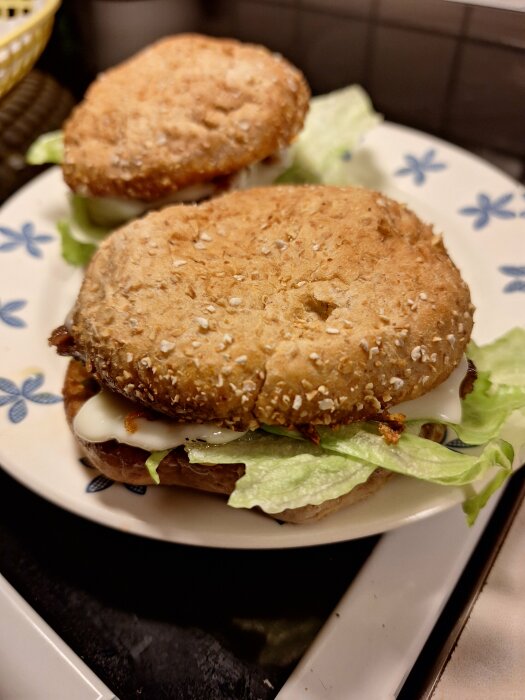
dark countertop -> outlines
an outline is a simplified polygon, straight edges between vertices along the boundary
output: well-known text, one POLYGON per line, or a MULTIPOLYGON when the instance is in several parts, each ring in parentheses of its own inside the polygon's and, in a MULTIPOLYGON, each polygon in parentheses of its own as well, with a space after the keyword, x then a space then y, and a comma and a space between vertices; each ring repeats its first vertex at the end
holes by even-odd
POLYGON ((303 549, 276 551, 243 551, 196 548, 150 540, 118 532, 77 517, 41 499, 0 470, 2 501, 0 512, 0 572, 119 698, 167 698, 223 700, 249 700, 273 698, 371 551, 378 538, 303 549))

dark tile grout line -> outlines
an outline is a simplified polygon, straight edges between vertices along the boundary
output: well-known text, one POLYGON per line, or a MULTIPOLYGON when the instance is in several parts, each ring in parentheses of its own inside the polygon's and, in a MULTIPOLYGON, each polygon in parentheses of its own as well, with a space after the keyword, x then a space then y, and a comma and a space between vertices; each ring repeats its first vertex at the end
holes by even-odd
MULTIPOLYGON (((248 0, 258 5, 291 8, 296 8, 302 13, 316 14, 320 16, 329 16, 362 22, 370 22, 379 26, 439 37, 452 39, 461 38, 465 41, 478 45, 496 47, 525 54, 525 46, 521 47, 510 43, 473 36, 468 36, 464 31, 464 16, 461 21, 459 32, 448 31, 422 26, 416 26, 397 20, 379 17, 379 0, 372 0, 371 12, 367 15, 360 15, 351 11, 346 12, 335 8, 321 8, 306 6, 299 0, 293 0, 293 2, 284 2, 277 0, 248 0)), ((472 9, 464 7, 464 12, 471 13, 472 9)), ((244 0, 237 0, 236 6, 244 0)))
POLYGON ((450 122, 450 117, 452 101, 455 96, 458 83, 458 78, 465 48, 466 43, 465 39, 471 16, 471 8, 463 8, 463 14, 460 27, 460 32, 456 40, 451 66, 449 72, 444 103, 442 105, 440 119, 440 132, 445 133, 450 122))

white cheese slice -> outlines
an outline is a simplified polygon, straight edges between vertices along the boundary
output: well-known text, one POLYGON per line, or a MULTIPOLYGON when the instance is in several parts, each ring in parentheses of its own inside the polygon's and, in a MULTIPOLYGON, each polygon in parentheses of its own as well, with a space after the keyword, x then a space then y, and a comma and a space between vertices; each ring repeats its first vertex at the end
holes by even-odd
MULTIPOLYGON (((133 418, 131 422, 135 430, 131 433, 126 427, 125 418, 137 410, 137 405, 114 393, 102 390, 84 404, 75 417, 73 427, 76 434, 84 441, 98 443, 114 439, 122 443, 138 447, 151 452, 171 449, 190 441, 200 440, 213 444, 222 444, 241 438, 246 433, 222 428, 215 424, 179 423, 169 418, 161 418, 154 420, 143 418, 133 418)), ((391 413, 403 413, 408 420, 424 419, 430 422, 441 422, 460 423, 462 415, 460 395, 460 385, 466 375, 468 364, 464 357, 460 363, 447 380, 424 396, 397 405, 389 409, 391 413)))
POLYGON ((242 169, 233 177, 230 183, 229 190, 242 190, 257 187, 265 187, 273 184, 276 180, 287 168, 291 166, 293 160, 291 150, 286 147, 270 158, 257 162, 242 169))
POLYGON ((199 201, 216 194, 217 188, 213 183, 203 183, 189 186, 177 191, 168 197, 151 202, 129 199, 122 199, 111 197, 86 197, 86 203, 90 220, 98 225, 111 227, 120 225, 138 217, 149 211, 160 209, 166 205, 199 201))
POLYGON ((460 423, 462 418, 462 411, 460 395, 460 387, 468 368, 468 361, 464 356, 458 366, 444 382, 428 393, 416 399, 399 404, 389 409, 389 413, 403 413, 408 420, 426 419, 430 422, 441 422, 460 423))
POLYGON ((73 425, 74 432, 82 439, 89 442, 98 443, 114 439, 122 443, 138 447, 151 452, 171 449, 190 441, 201 440, 214 444, 223 444, 242 437, 245 433, 222 428, 214 424, 179 423, 170 418, 151 420, 144 418, 133 418, 131 422, 135 429, 132 433, 126 429, 125 418, 137 410, 137 405, 114 393, 102 390, 86 402, 76 415, 73 425))

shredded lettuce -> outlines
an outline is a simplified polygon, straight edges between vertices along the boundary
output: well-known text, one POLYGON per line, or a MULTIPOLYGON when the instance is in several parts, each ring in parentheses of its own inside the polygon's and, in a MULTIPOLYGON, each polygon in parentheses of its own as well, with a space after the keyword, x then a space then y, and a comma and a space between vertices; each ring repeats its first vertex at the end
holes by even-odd
POLYGON ((102 239, 106 237, 110 231, 110 227, 106 226, 97 225, 93 222, 89 212, 88 199, 79 195, 74 194, 70 194, 69 199, 70 203, 71 221, 71 225, 80 240, 98 245, 102 239))
POLYGON ((239 508, 248 508, 259 506, 267 513, 277 513, 289 508, 296 508, 309 504, 318 504, 345 494, 368 479, 376 467, 347 456, 328 452, 310 443, 284 437, 275 436, 258 431, 250 436, 222 445, 206 445, 198 442, 185 446, 191 463, 245 463, 246 473, 237 481, 235 489, 230 496, 228 505, 239 508))
POLYGON ((474 363, 478 371, 489 372, 491 383, 495 386, 504 385, 518 387, 525 391, 525 328, 516 327, 491 343, 480 347, 473 341, 469 344, 468 355, 474 363))
POLYGON ((63 134, 61 130, 46 133, 38 137, 28 150, 26 156, 26 162, 32 165, 51 164, 59 164, 62 162, 64 150, 63 143, 63 134))
POLYGON ((465 513, 468 525, 472 526, 475 522, 481 510, 487 503, 490 498, 504 483, 508 477, 510 472, 502 468, 480 492, 468 497, 464 502, 462 506, 463 512, 465 513))
POLYGON ((513 449, 503 440, 493 440, 486 445, 479 455, 464 454, 450 450, 441 445, 415 435, 402 434, 397 445, 388 445, 372 423, 360 423, 336 430, 320 429, 321 441, 319 448, 302 440, 262 433, 250 439, 242 439, 223 445, 189 445, 187 449, 190 462, 205 463, 243 463, 246 467, 245 475, 239 479, 229 501, 230 506, 242 508, 260 507, 266 512, 273 513, 310 504, 318 504, 345 494, 367 479, 379 467, 407 476, 438 484, 462 486, 483 477, 492 467, 497 467, 506 477, 512 470, 513 449))
MULTIPOLYGON (((511 415, 525 406, 525 328, 515 328, 493 342, 480 347, 473 342, 469 344, 467 355, 475 364, 478 374, 473 391, 465 397, 462 403, 462 420, 460 424, 448 424, 463 442, 473 445, 483 444, 489 440, 498 436, 511 415)), ((509 439, 518 452, 525 441, 525 421, 517 425, 509 439)))
POLYGON ((69 220, 61 220, 57 222, 57 229, 60 235, 61 241, 61 252, 62 256, 66 262, 74 266, 86 266, 89 261, 96 250, 97 246, 90 243, 84 243, 78 240, 72 235, 69 220))
POLYGON ((525 386, 521 388, 516 386, 496 385, 490 381, 490 373, 483 372, 478 375, 473 392, 462 401, 463 413, 462 423, 449 425, 463 442, 473 445, 483 444, 499 434, 502 427, 513 412, 525 405, 525 386))
POLYGON ((168 449, 169 450, 158 451, 152 452, 146 461, 145 465, 152 480, 158 485, 160 484, 160 478, 157 472, 159 466, 162 461, 168 454, 172 450, 168 449))
POLYGON ((69 196, 70 206, 70 216, 57 222, 57 228, 61 237, 61 253, 65 261, 74 266, 86 266, 96 250, 100 242, 110 231, 108 227, 97 226, 92 223, 87 212, 86 199, 80 196, 72 194, 69 196))
POLYGON ((373 422, 359 422, 335 430, 319 427, 320 445, 316 446, 306 440, 297 432, 273 426, 264 426, 264 430, 224 445, 191 444, 186 447, 190 462, 214 464, 225 463, 242 463, 246 465, 245 475, 238 481, 229 501, 230 506, 246 508, 257 506, 270 513, 322 502, 343 495, 368 479, 376 468, 381 467, 401 475, 447 486, 471 487, 463 505, 468 524, 472 524, 490 497, 505 481, 512 471, 514 456, 519 455, 525 444, 525 374, 522 370, 524 365, 525 329, 515 329, 493 343, 483 347, 473 346, 476 361, 481 369, 474 391, 463 400, 464 418, 461 424, 451 426, 462 441, 479 447, 461 452, 405 431, 395 445, 386 443, 373 422), (494 374, 488 369, 493 360, 495 368, 494 374))
POLYGON ((292 146, 292 165, 277 179, 277 183, 318 183, 338 185, 353 184, 352 170, 349 166, 353 152, 366 132, 381 121, 382 117, 374 111, 369 95, 358 85, 350 86, 312 99, 303 129, 292 146))

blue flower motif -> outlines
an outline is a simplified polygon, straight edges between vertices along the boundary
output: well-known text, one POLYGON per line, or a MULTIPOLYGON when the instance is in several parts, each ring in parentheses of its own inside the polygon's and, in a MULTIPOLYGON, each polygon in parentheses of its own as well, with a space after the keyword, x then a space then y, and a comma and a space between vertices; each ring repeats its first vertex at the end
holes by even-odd
POLYGON ((98 475, 90 481, 86 488, 86 493, 96 493, 105 490, 113 485, 115 482, 107 477, 102 475, 98 475))
POLYGON ((453 451, 458 451, 456 450, 477 447, 475 445, 468 444, 457 438, 446 443, 445 446, 453 451))
MULTIPOLYGON (((525 218, 525 208, 519 215, 520 217, 525 218)), ((525 198, 525 193, 522 196, 524 200, 525 198)))
POLYGON ((47 234, 35 234, 34 226, 30 221, 23 224, 19 232, 9 228, 0 226, 0 233, 7 238, 6 242, 0 244, 0 252, 9 252, 21 246, 25 248, 28 254, 36 258, 42 258, 42 253, 38 245, 49 242, 55 237, 47 234))
POLYGON ((143 485, 123 484, 126 489, 131 492, 137 495, 143 495, 145 494, 147 490, 147 486, 143 485))
POLYGON ((0 320, 11 327, 20 328, 24 327, 27 325, 25 321, 13 315, 13 313, 25 307, 27 302, 21 299, 17 299, 6 303, 3 306, 0 302, 0 320))
POLYGON ((470 206, 460 209, 459 213, 463 215, 475 217, 473 225, 474 229, 478 230, 486 226, 492 217, 503 219, 511 219, 516 217, 516 213, 505 208, 505 207, 515 196, 511 193, 507 193, 492 201, 484 192, 477 195, 477 206, 470 206))
MULTIPOLYGON (((114 485, 116 482, 109 478, 101 474, 99 474, 89 482, 86 488, 86 493, 96 493, 107 489, 114 485)), ((147 492, 147 485, 136 485, 123 483, 122 485, 129 491, 137 495, 143 495, 147 492)), ((94 469, 87 459, 83 458, 78 459, 82 465, 90 469, 94 469)))
POLYGON ((503 293, 521 292, 525 292, 525 266, 502 266, 498 269, 505 275, 512 278, 503 289, 503 293))
POLYGON ((435 149, 430 149, 419 158, 411 154, 404 155, 406 166, 395 171, 395 175, 399 176, 412 175, 414 178, 414 185, 422 185, 426 179, 426 173, 438 171, 445 169, 448 166, 444 163, 436 162, 434 160, 436 153, 435 149))
POLYGON ((61 397, 47 392, 35 393, 42 385, 45 377, 41 374, 35 374, 26 379, 22 384, 20 390, 15 383, 5 378, 0 378, 0 391, 4 396, 0 395, 0 406, 6 406, 11 404, 8 414, 9 420, 13 423, 20 423, 27 415, 28 411, 26 403, 28 401, 39 404, 53 404, 62 401, 61 397))
MULTIPOLYGON (((96 493, 107 489, 114 485, 116 482, 103 475, 98 475, 90 481, 86 487, 86 493, 96 493)), ((144 485, 121 484, 129 491, 137 495, 144 495, 148 488, 144 485)))

